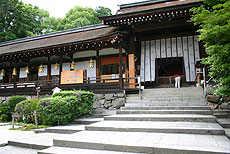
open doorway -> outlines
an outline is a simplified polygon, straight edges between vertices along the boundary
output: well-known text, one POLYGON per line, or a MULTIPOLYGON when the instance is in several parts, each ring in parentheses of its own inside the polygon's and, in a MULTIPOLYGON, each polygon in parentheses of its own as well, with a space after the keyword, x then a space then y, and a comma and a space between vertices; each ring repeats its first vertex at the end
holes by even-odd
POLYGON ((174 80, 173 76, 176 74, 179 74, 182 78, 182 83, 184 80, 184 69, 183 58, 181 57, 176 57, 172 58, 157 58, 156 61, 156 80, 158 84, 172 84, 174 83, 173 78, 174 80))

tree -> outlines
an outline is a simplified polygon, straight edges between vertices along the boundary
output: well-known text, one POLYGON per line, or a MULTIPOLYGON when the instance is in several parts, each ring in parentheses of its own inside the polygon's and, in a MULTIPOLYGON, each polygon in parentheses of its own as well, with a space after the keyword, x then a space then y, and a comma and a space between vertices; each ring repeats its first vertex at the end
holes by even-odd
POLYGON ((81 27, 89 25, 97 24, 101 23, 101 22, 98 17, 101 16, 106 16, 111 15, 111 10, 108 8, 107 8, 100 6, 94 10, 92 8, 84 7, 86 8, 79 6, 75 6, 75 7, 69 10, 66 15, 62 20, 62 24, 57 26, 57 30, 64 30, 68 29, 81 27))
POLYGON ((207 58, 202 59, 202 63, 206 64, 209 69, 209 75, 214 78, 214 81, 216 81, 218 87, 216 93, 218 95, 230 96, 230 0, 205 0, 203 5, 197 8, 193 8, 192 10, 194 14, 191 19, 195 25, 199 25, 201 28, 197 31, 200 33, 199 38, 200 41, 204 42, 204 46, 208 55, 207 58))
POLYGON ((46 11, 38 8, 37 6, 33 6, 29 4, 24 4, 23 2, 16 0, 2 0, 0 3, 0 42, 2 42, 15 39, 20 38, 37 35, 47 33, 52 31, 52 29, 50 29, 49 22, 49 12, 46 11))
POLYGON ((102 16, 111 16, 112 14, 111 10, 108 8, 101 6, 100 6, 95 9, 96 13, 96 15, 98 18, 102 16))

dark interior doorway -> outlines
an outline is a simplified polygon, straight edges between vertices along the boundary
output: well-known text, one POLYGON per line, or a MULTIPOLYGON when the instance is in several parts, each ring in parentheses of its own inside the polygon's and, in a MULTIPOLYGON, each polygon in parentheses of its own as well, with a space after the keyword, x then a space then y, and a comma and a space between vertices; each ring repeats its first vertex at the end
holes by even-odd
POLYGON ((163 58, 157 59, 157 67, 158 71, 157 69, 158 75, 159 77, 166 76, 172 76, 176 74, 183 75, 183 58, 179 58, 178 57, 174 58, 163 58))
POLYGON ((182 78, 182 82, 184 79, 183 58, 181 57, 175 57, 171 58, 157 58, 156 61, 156 80, 157 84, 173 84, 174 82, 174 75, 179 74, 182 78))

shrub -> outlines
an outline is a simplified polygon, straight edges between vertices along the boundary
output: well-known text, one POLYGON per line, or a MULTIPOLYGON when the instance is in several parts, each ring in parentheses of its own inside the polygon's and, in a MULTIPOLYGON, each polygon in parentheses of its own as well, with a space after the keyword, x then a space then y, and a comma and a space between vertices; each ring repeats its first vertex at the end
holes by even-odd
POLYGON ((16 105, 20 102, 27 99, 25 98, 27 97, 21 96, 12 96, 10 99, 9 97, 8 104, 11 112, 14 112, 15 108, 16 105))
POLYGON ((8 103, 2 103, 4 104, 0 104, 0 116, 4 114, 7 115, 7 121, 10 121, 11 119, 11 113, 10 109, 8 105, 8 103))
POLYGON ((35 111, 40 100, 41 99, 33 99, 29 100, 26 100, 22 101, 16 105, 15 110, 16 112, 20 114, 21 117, 25 116, 23 117, 25 117, 24 121, 27 123, 34 123, 34 111, 35 111))
POLYGON ((78 117, 84 115, 88 114, 93 108, 93 102, 94 94, 90 92, 80 91, 61 91, 63 92, 56 93, 49 98, 44 99, 39 102, 37 110, 39 115, 39 118, 42 124, 49 125, 55 125, 66 124, 71 122, 78 117))
POLYGON ((23 128, 28 130, 35 129, 36 129, 36 126, 32 124, 25 124, 24 123, 23 128))
POLYGON ((8 116, 6 114, 2 114, 0 117, 0 121, 3 122, 7 122, 8 120, 8 116))

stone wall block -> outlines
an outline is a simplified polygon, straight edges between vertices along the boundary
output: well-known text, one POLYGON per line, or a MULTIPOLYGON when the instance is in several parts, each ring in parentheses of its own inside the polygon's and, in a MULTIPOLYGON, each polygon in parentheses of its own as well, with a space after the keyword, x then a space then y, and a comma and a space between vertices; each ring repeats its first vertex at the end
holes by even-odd
POLYGON ((209 95, 207 95, 206 98, 207 101, 210 102, 214 103, 218 103, 218 102, 220 98, 219 96, 209 95))
POLYGON ((125 105, 125 98, 118 98, 114 100, 112 105, 113 105, 114 108, 119 109, 121 109, 119 108, 125 105))

